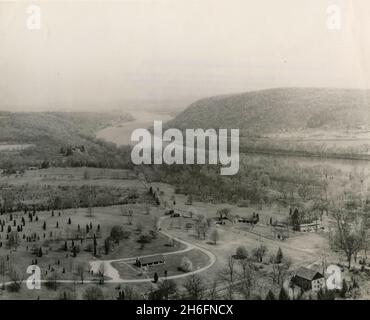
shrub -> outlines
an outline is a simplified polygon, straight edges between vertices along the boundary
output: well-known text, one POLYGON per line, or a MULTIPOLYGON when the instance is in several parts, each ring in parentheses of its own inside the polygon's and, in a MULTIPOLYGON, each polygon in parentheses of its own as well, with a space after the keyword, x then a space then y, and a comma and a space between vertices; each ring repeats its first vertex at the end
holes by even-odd
POLYGON ((148 234, 144 234, 140 236, 138 240, 138 242, 143 244, 148 243, 150 243, 152 239, 152 237, 148 234))
POLYGON ((60 300, 75 300, 76 298, 76 294, 70 291, 63 290, 65 291, 60 292, 58 298, 60 300))
POLYGON ((8 292, 15 293, 20 291, 21 287, 21 282, 15 281, 11 283, 6 287, 8 291, 8 292))
POLYGON ((130 235, 130 232, 126 231, 125 232, 121 226, 115 226, 111 229, 111 233, 110 236, 114 242, 119 243, 119 241, 124 239, 128 239, 130 235))
POLYGON ((281 248, 279 247, 275 258, 275 262, 278 264, 280 264, 282 262, 283 258, 283 254, 281 248))
POLYGON ((181 264, 179 268, 179 269, 184 272, 191 272, 193 269, 193 265, 189 258, 185 257, 184 256, 181 262, 181 264))
POLYGON ((248 253, 247 249, 243 246, 239 246, 236 250, 236 258, 239 259, 246 259, 248 257, 248 253))
POLYGON ((158 235, 157 231, 153 230, 151 230, 150 229, 149 234, 153 239, 155 239, 159 236, 158 235))

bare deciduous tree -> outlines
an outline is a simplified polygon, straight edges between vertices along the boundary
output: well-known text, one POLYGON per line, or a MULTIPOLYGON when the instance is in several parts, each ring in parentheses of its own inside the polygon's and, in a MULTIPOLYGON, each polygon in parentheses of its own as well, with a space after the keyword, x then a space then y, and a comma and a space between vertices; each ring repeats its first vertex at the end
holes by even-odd
POLYGON ((225 267, 220 273, 220 277, 222 280, 227 282, 228 299, 232 300, 233 295, 235 270, 235 262, 236 262, 233 256, 232 255, 227 258, 227 259, 225 267))
POLYGON ((168 300, 170 296, 172 297, 176 297, 177 295, 177 286, 175 282, 171 280, 166 280, 166 279, 158 283, 158 290, 161 297, 167 300, 168 300))
POLYGON ((103 292, 101 288, 95 286, 91 286, 86 289, 83 295, 84 299, 89 300, 104 300, 104 296, 103 292))
POLYGON ((252 287, 254 282, 253 279, 252 263, 248 257, 249 256, 244 256, 244 258, 239 258, 238 263, 242 269, 240 274, 240 278, 241 282, 239 288, 240 293, 247 299, 250 297, 252 287))
POLYGON ((254 249, 252 253, 253 253, 253 256, 258 260, 256 261, 261 262, 263 261, 263 257, 266 255, 268 250, 266 246, 264 245, 260 245, 259 247, 254 249))
POLYGON ((212 282, 210 289, 208 291, 208 299, 213 300, 219 299, 218 298, 218 286, 219 282, 217 278, 218 277, 215 277, 212 282))
POLYGON ((204 284, 203 279, 199 276, 195 274, 193 274, 188 277, 187 278, 184 283, 183 286, 185 290, 185 297, 189 299, 196 300, 202 300, 204 297, 206 288, 204 284))
POLYGON ((2 277, 2 288, 4 291, 5 287, 5 277, 7 270, 7 265, 6 258, 2 256, 0 258, 0 273, 2 277))
POLYGON ((291 265, 291 261, 288 259, 284 258, 279 262, 277 261, 275 256, 271 256, 270 260, 272 264, 272 280, 276 283, 280 285, 282 285, 288 273, 288 271, 291 265))
POLYGON ((101 262, 99 266, 99 274, 101 278, 100 281, 101 284, 104 284, 104 282, 106 270, 105 262, 101 262))
POLYGON ((348 264, 348 268, 351 269, 352 259, 357 257, 358 252, 363 248, 365 244, 366 234, 366 222, 365 218, 357 216, 359 215, 354 216, 351 214, 347 213, 341 209, 336 209, 334 215, 336 222, 335 230, 333 236, 331 237, 332 245, 340 250, 345 254, 348 264))
POLYGON ((84 277, 86 269, 86 264, 84 263, 79 263, 76 268, 77 273, 80 278, 82 285, 84 282, 84 277))

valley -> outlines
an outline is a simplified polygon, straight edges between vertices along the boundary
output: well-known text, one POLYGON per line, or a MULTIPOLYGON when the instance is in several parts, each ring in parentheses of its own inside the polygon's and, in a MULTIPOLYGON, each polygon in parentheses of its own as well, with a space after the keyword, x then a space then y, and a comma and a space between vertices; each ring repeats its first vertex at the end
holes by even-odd
MULTIPOLYGON (((279 296, 284 292, 292 299, 319 298, 333 293, 326 291, 305 292, 292 283, 295 272, 301 268, 315 270, 326 277, 326 268, 332 264, 340 266, 348 286, 345 297, 368 298, 370 290, 370 265, 367 261, 367 218, 370 211, 369 187, 368 136, 367 129, 352 128, 345 131, 314 129, 260 132, 258 136, 245 135, 241 136, 240 171, 234 176, 219 176, 220 165, 133 165, 130 158, 130 137, 133 129, 151 127, 154 120, 162 120, 166 127, 179 121, 183 115, 174 115, 164 111, 125 110, 131 117, 121 118, 117 113, 106 115, 103 122, 99 114, 75 114, 5 115, 2 139, 0 189, 0 276, 3 284, 0 293, 1 299, 123 299, 230 299, 264 299, 268 296, 279 296), (339 217, 349 228, 358 227, 353 235, 361 245, 349 255, 337 239, 339 217), (41 269, 41 290, 30 290, 26 288, 27 268, 30 264, 41 269), (9 139, 12 132, 20 132, 19 139, 9 139), (194 282, 199 284, 195 291, 194 282)), ((343 297, 338 290, 337 297, 343 297)))

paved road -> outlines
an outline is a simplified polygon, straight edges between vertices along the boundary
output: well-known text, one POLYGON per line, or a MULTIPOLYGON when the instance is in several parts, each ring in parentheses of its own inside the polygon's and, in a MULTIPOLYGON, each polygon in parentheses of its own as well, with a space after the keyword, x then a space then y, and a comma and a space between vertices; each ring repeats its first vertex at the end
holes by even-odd
MULTIPOLYGON (((209 263, 205 266, 191 272, 165 277, 169 280, 179 279, 203 272, 213 266, 216 261, 216 256, 206 248, 200 245, 191 243, 183 239, 176 237, 174 237, 166 231, 162 230, 161 225, 163 220, 169 218, 169 216, 164 216, 159 219, 158 228, 159 232, 168 237, 173 239, 178 242, 186 246, 186 248, 181 250, 165 253, 161 253, 165 256, 184 253, 193 249, 197 249, 206 255, 209 259, 209 263)), ((90 261, 90 265, 92 270, 97 273, 99 269, 101 264, 104 263, 105 275, 111 279, 104 281, 107 283, 139 283, 150 282, 153 280, 148 278, 142 279, 127 279, 121 278, 119 273, 112 265, 113 262, 120 263, 131 262, 135 261, 137 257, 130 257, 128 258, 117 259, 111 260, 96 260, 90 261)), ((158 254, 139 256, 139 258, 150 257, 158 254)))

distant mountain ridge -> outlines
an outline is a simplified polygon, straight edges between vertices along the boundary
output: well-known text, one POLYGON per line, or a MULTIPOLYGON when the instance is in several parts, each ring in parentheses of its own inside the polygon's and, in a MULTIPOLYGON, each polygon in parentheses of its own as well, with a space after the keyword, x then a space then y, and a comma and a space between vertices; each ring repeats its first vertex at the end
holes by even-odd
MULTIPOLYGON (((119 149, 113 144, 95 138, 95 134, 98 129, 109 125, 118 119, 123 122, 126 116, 109 113, 71 112, 0 112, 0 145, 30 144, 32 146, 23 150, 11 151, 4 149, 0 154, 0 168, 12 172, 17 169, 24 169, 30 166, 39 166, 44 162, 57 166, 90 166, 95 167, 126 168, 129 164, 128 151, 124 148, 119 149)), ((127 115, 127 122, 131 119, 127 115)))
POLYGON ((97 129, 111 124, 116 118, 123 121, 124 115, 120 116, 109 113, 75 112, 20 112, 16 113, 0 111, 0 142, 21 142, 36 143, 40 140, 47 140, 63 144, 81 144, 85 141, 85 136, 94 136, 97 129))
POLYGON ((358 89, 307 88, 279 88, 206 98, 196 101, 172 120, 166 124, 166 127, 174 127, 182 129, 189 128, 239 128, 244 134, 255 135, 302 129, 346 129, 364 127, 370 128, 370 91, 358 89))

